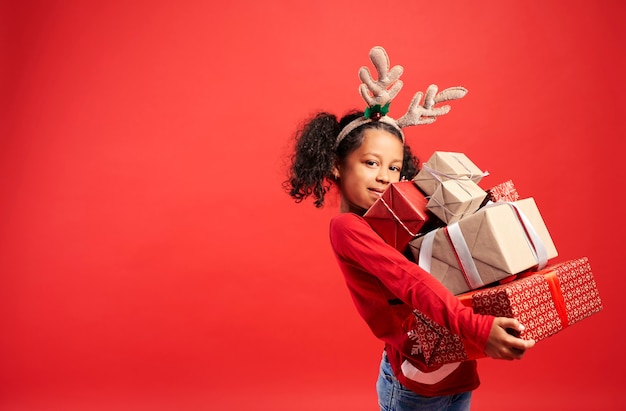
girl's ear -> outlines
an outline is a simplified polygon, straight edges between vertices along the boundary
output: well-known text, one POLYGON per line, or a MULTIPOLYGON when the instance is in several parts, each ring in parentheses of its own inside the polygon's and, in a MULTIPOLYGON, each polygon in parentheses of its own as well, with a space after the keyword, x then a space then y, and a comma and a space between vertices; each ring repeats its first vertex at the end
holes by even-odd
POLYGON ((337 180, 338 180, 340 176, 339 168, 336 164, 332 169, 332 173, 336 181, 337 180))

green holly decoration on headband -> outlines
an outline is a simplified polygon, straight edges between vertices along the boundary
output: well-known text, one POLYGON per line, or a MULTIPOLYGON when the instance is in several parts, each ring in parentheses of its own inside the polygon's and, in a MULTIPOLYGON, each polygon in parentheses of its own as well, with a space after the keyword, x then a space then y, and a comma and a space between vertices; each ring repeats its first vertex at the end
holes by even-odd
POLYGON ((370 119, 376 121, 380 119, 381 117, 386 115, 389 111, 390 101, 384 105, 377 104, 372 106, 368 106, 365 110, 364 115, 365 118, 370 119))

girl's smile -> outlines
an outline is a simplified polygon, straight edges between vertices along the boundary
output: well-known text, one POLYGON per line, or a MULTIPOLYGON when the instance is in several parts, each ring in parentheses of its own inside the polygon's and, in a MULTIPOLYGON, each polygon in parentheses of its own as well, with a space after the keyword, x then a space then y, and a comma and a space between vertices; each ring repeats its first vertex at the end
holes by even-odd
POLYGON ((385 188, 371 188, 367 190, 370 190, 376 197, 380 197, 385 190, 385 188))

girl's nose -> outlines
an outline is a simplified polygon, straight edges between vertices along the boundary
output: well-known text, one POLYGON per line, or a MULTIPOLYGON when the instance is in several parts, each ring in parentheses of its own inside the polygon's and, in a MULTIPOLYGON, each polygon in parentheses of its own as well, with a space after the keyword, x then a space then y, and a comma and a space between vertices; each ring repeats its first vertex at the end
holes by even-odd
POLYGON ((388 183, 390 181, 389 178, 389 171, 381 167, 377 176, 377 181, 384 183, 388 183))

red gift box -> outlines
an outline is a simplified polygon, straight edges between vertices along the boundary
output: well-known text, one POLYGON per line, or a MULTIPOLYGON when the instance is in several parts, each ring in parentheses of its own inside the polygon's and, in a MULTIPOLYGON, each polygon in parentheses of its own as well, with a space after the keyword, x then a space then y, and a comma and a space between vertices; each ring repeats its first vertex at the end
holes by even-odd
POLYGON ((404 322, 403 326, 407 336, 406 344, 404 352, 410 353, 410 359, 413 364, 418 364, 427 369, 438 367, 442 365, 477 358, 484 357, 483 353, 476 353, 468 354, 460 336, 453 334, 446 328, 436 323, 422 313, 418 310, 414 310, 411 316, 404 322))
POLYGON ((487 198, 494 202, 513 202, 519 200, 520 197, 511 179, 507 181, 499 184, 487 190, 487 198))
POLYGON ((401 181, 390 185, 385 191, 365 213, 364 218, 377 233, 389 244, 402 252, 406 249, 410 240, 416 237, 427 221, 435 217, 426 209, 427 201, 424 195, 412 181, 401 181))
POLYGON ((588 259, 583 257, 549 266, 542 270, 528 273, 511 282, 493 287, 473 291, 458 296, 462 303, 473 308, 476 313, 516 318, 525 326, 525 330, 520 334, 520 338, 542 340, 583 319, 602 310, 602 304, 588 259))
MULTIPOLYGON (((534 275, 505 284, 488 288, 473 291, 457 296, 462 303, 473 308, 474 312, 481 314, 487 314, 499 317, 509 317, 518 319, 525 326, 525 330, 520 334, 520 338, 538 341, 556 333, 562 329, 562 324, 548 285, 543 276, 538 274, 534 275)), ((485 357, 485 353, 480 353, 469 356, 459 337, 443 327, 428 321, 421 313, 417 312, 409 324, 408 335, 421 333, 419 341, 420 347, 423 351, 424 361, 428 367, 469 359, 476 359, 485 357), (447 342, 449 346, 445 347, 443 342, 447 342)))
MULTIPOLYGON (((587 257, 572 260, 550 266, 535 273, 544 277, 548 282, 551 288, 559 291, 554 291, 556 307, 560 314, 564 328, 582 320, 602 310, 603 308, 602 303, 592 271, 590 264, 587 257)), ((528 276, 533 274, 531 272, 522 276, 528 276)))
MULTIPOLYGON (((540 341, 602 310, 602 304, 588 259, 583 257, 561 263, 555 264, 540 271, 535 271, 508 283, 469 292, 458 296, 462 303, 473 308, 476 313, 516 318, 525 326, 525 330, 520 334, 520 338, 540 341)), ((411 352, 411 360, 428 368, 465 360, 484 358, 486 354, 467 350, 459 336, 453 334, 446 328, 437 324, 419 311, 415 310, 404 325, 407 335, 406 352, 411 352)))

